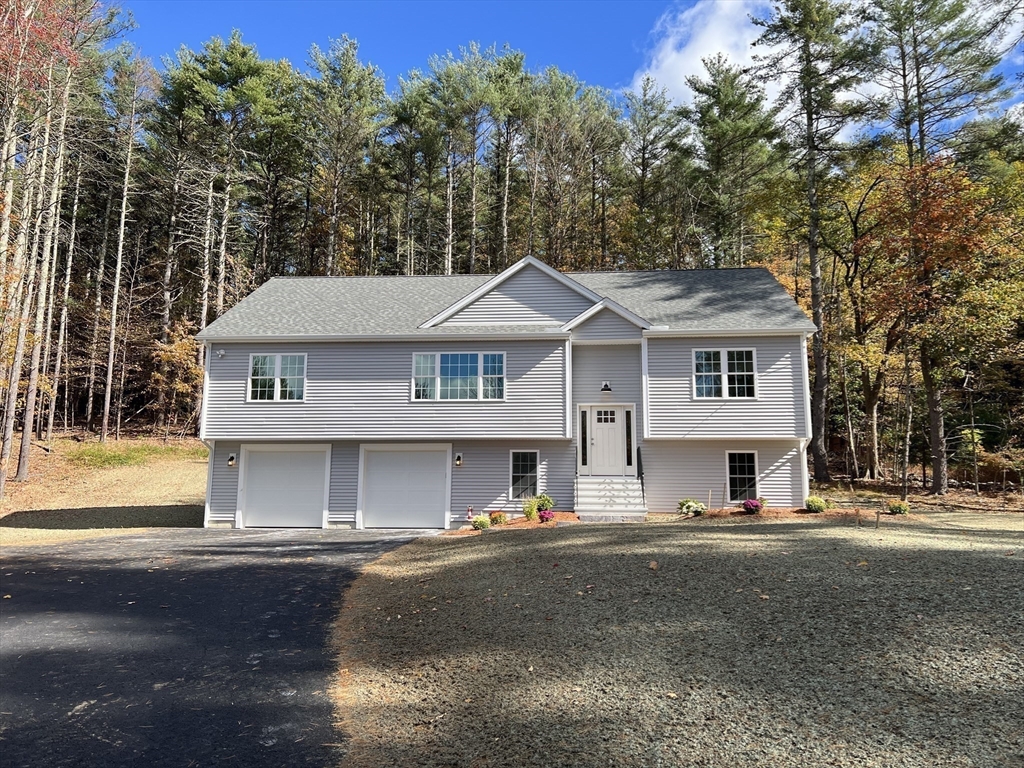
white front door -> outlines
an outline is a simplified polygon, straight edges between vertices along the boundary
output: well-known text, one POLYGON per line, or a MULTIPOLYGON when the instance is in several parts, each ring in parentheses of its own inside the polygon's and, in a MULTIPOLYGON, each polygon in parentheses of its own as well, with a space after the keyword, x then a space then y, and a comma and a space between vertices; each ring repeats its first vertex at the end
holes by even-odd
POLYGON ((623 475, 625 468, 625 439, 624 408, 620 406, 591 406, 590 411, 591 437, 590 454, 591 474, 600 476, 607 475, 623 475))

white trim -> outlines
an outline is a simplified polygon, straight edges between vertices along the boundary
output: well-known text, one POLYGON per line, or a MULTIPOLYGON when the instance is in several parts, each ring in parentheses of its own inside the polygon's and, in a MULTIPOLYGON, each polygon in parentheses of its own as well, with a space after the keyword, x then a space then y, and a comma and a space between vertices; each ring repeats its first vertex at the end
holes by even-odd
POLYGON ((448 319, 528 266, 532 266, 588 299, 595 302, 600 301, 602 297, 534 257, 528 255, 515 264, 505 270, 483 284, 476 289, 428 320, 418 327, 425 329, 434 327, 448 319))
POLYGON ((200 415, 199 434, 200 440, 204 440, 206 431, 207 410, 210 388, 210 372, 212 345, 211 341, 204 344, 205 351, 204 364, 203 391, 200 415))
POLYGON ((239 448, 238 461, 238 482, 236 498, 235 528, 244 528, 245 488, 245 479, 248 461, 248 454, 252 452, 284 452, 322 450, 325 454, 325 473, 322 518, 322 528, 328 528, 329 508, 329 499, 332 457, 332 445, 328 443, 279 443, 275 444, 263 443, 259 444, 249 443, 241 443, 239 448))
POLYGON ((798 336, 803 335, 807 332, 798 329, 786 328, 711 330, 693 330, 659 329, 653 328, 642 332, 643 337, 654 338, 670 338, 677 337, 681 338, 720 337, 738 337, 743 338, 761 336, 798 336))
POLYGON ((565 362, 564 366, 565 376, 565 438, 571 439, 573 431, 572 418, 572 344, 568 339, 565 343, 565 362))
MULTIPOLYGON (((276 353, 254 352, 249 354, 245 396, 247 403, 266 404, 272 403, 277 404, 306 403, 308 377, 308 354, 304 352, 286 352, 276 353), (303 396, 299 399, 280 399, 281 378, 286 378, 281 376, 281 360, 283 356, 303 356, 303 396), (267 400, 252 400, 252 366, 253 358, 257 356, 274 358, 274 398, 267 400)), ((266 377, 254 377, 258 378, 268 378, 266 377)))
POLYGON ((512 505, 517 503, 522 505, 522 499, 515 499, 512 494, 513 489, 512 458, 514 453, 518 452, 523 453, 534 452, 537 457, 537 464, 536 468, 537 478, 537 496, 546 492, 546 483, 543 489, 541 485, 541 461, 539 448, 509 448, 509 480, 506 498, 508 504, 512 505))
POLYGON ((807 461, 806 449, 809 442, 809 438, 803 438, 799 441, 798 454, 798 459, 800 463, 801 478, 802 496, 802 502, 810 495, 809 490, 809 475, 807 461))
POLYGON ((811 402, 807 348, 807 340, 810 334, 803 334, 802 341, 801 371, 803 379, 803 384, 802 391, 804 403, 805 432, 804 436, 808 441, 812 439, 813 435, 811 412, 811 402))
POLYGON ((650 401, 649 386, 649 372, 648 339, 645 337, 641 339, 641 362, 642 384, 643 429, 643 439, 650 439, 650 431, 649 406, 650 401))
POLYGON ((747 434, 737 435, 727 435, 713 434, 711 435, 658 435, 646 438, 646 440, 655 441, 692 441, 725 440, 747 441, 752 440, 793 441, 798 441, 805 438, 795 435, 751 435, 747 434))
POLYGON ((211 511, 211 500, 213 484, 213 477, 215 457, 215 441, 208 442, 204 440, 201 440, 208 449, 208 472, 204 513, 204 528, 209 526, 211 511))
POLYGON ((637 345, 642 343, 643 338, 635 338, 631 339, 573 339, 573 344, 583 346, 606 346, 637 345))
POLYGON ((296 343, 305 342, 314 343, 337 342, 370 343, 405 342, 413 341, 420 342, 429 340, 432 344, 442 339, 446 343, 463 341, 536 340, 540 341, 556 338, 571 338, 570 334, 561 332, 557 326, 545 326, 543 332, 529 333, 468 333, 448 332, 392 334, 307 334, 251 336, 197 337, 200 341, 210 339, 217 343, 296 343))
POLYGON ((365 457, 366 453, 376 451, 382 452, 433 451, 446 450, 445 495, 445 507, 443 524, 437 528, 447 529, 450 527, 451 513, 452 464, 453 460, 452 443, 361 443, 359 447, 359 454, 357 484, 357 500, 355 516, 355 528, 360 530, 364 529, 364 491, 366 462, 365 457))
MULTIPOLYGON (((691 399, 694 404, 709 402, 734 401, 743 402, 755 402, 759 400, 757 353, 756 347, 744 348, 721 348, 701 347, 693 346, 691 350, 691 399), (729 396, 728 391, 728 352, 746 352, 752 352, 754 394, 753 397, 729 396), (720 356, 720 371, 722 396, 717 397, 698 397, 696 381, 696 356, 697 352, 718 352, 720 356)), ((732 374, 736 375, 747 375, 745 374, 732 374)))
POLYGON ((643 330, 649 329, 651 325, 648 321, 611 299, 606 297, 561 326, 561 330, 570 331, 584 323, 602 311, 607 309, 617 314, 624 319, 643 330))
MULTIPOLYGON (((755 498, 760 498, 760 476, 758 451, 755 449, 751 450, 741 449, 726 449, 725 454, 726 483, 725 481, 726 492, 723 496, 731 497, 731 493, 729 471, 729 454, 743 454, 752 453, 754 456, 755 498)), ((724 503, 731 504, 742 504, 745 499, 736 500, 728 497, 724 503)))
POLYGON ((409 403, 499 403, 507 401, 508 384, 507 355, 506 351, 489 350, 462 352, 443 352, 419 351, 413 350, 412 355, 412 361, 410 381, 409 403), (440 398, 441 364, 440 358, 441 354, 477 354, 477 388, 478 396, 473 399, 440 398), (416 369, 415 365, 416 357, 421 355, 433 355, 435 359, 435 397, 431 399, 415 399, 415 391, 416 369), (502 355, 503 398, 483 398, 483 355, 502 355))
MULTIPOLYGON (((493 434, 443 435, 435 434, 423 436, 410 435, 406 433, 362 434, 316 434, 317 439, 321 439, 342 442, 361 442, 407 440, 425 439, 430 440, 462 440, 466 441, 503 439, 508 440, 536 440, 564 442, 566 439, 559 429, 556 434, 548 435, 535 433, 527 434, 493 434)), ((222 440, 244 440, 258 442, 269 442, 276 441, 285 443, 304 439, 301 435, 279 435, 247 434, 240 439, 237 435, 223 434, 215 439, 222 440)), ((422 401, 438 403, 497 403, 501 401, 422 401)))

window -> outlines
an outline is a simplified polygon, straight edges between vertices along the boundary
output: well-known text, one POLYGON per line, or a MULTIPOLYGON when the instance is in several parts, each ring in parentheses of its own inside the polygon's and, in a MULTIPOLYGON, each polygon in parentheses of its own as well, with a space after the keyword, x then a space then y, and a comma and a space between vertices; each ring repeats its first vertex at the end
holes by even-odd
POLYGON ((248 396, 249 401, 300 401, 304 399, 306 359, 306 354, 276 355, 272 354, 256 354, 250 356, 250 370, 248 396))
POLYGON ((756 453, 750 452, 727 452, 729 495, 731 502, 739 502, 749 499, 757 498, 757 482, 756 453))
POLYGON ((756 367, 754 350, 696 350, 694 354, 694 393, 696 398, 713 398, 752 399, 756 397, 756 367), (723 383, 723 358, 726 364, 723 383))
POLYGON ((428 353, 414 354, 412 400, 503 400, 505 396, 505 353, 428 353))
POLYGON ((587 466, 588 462, 588 447, 589 443, 588 438, 589 408, 583 408, 580 412, 580 435, 579 446, 581 453, 581 466, 587 466))
POLYGON ((538 451, 511 451, 511 499, 520 499, 538 495, 538 475, 539 455, 538 451))

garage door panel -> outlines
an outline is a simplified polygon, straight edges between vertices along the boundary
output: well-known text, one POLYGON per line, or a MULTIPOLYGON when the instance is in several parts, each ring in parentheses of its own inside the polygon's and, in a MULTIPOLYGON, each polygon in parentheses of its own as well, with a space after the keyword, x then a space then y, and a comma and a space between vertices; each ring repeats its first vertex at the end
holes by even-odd
POLYGON ((435 528, 444 527, 447 512, 448 450, 366 450, 364 459, 363 527, 420 528, 435 528))
POLYGON ((246 453, 245 497, 242 521, 246 527, 322 527, 323 519, 325 476, 327 469, 326 451, 320 450, 273 451, 251 450, 246 453))

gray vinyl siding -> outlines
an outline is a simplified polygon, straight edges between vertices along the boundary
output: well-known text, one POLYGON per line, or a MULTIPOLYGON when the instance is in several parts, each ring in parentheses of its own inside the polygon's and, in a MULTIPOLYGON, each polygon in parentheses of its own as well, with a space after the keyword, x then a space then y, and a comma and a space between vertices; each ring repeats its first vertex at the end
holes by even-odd
POLYGON ((537 269, 531 266, 521 270, 458 312, 442 324, 451 325, 529 324, 542 322, 565 323, 592 306, 592 301, 537 269))
POLYGON ((558 510, 572 510, 574 501, 575 457, 572 447, 565 442, 538 441, 530 442, 485 441, 455 441, 452 454, 463 453, 463 467, 453 467, 452 473, 451 508, 453 524, 465 522, 467 506, 473 506, 475 514, 499 510, 518 515, 521 511, 521 501, 509 501, 510 481, 510 452, 514 450, 539 450, 538 484, 540 493, 547 493, 555 499, 558 510))
POLYGON ((606 340, 641 339, 642 329, 620 315, 608 309, 604 309, 577 327, 573 329, 572 334, 574 340, 606 340))
POLYGON ((210 356, 204 437, 208 439, 276 440, 417 439, 530 437, 535 439, 565 437, 565 402, 564 341, 560 339, 474 342, 441 340, 419 343, 310 343, 216 344, 226 354, 210 356), (413 352, 504 352, 506 356, 506 401, 411 401, 413 352), (305 402, 246 402, 250 354, 275 354, 302 353, 307 354, 305 402))
POLYGON ((357 504, 357 494, 359 451, 359 444, 354 442, 334 442, 332 446, 328 515, 328 523, 341 522, 354 523, 357 504))
POLYGON ((643 449, 647 506, 651 513, 675 513, 679 499, 690 497, 707 504, 710 491, 712 508, 738 506, 723 499, 723 493, 727 493, 728 474, 726 453, 730 451, 757 452, 758 494, 767 498, 769 506, 794 507, 803 505, 802 479, 799 444, 797 440, 766 440, 720 441, 688 440, 645 442, 643 449))
POLYGON ((695 339, 648 339, 648 381, 650 420, 650 437, 808 437, 808 426, 805 422, 805 393, 801 360, 804 350, 800 335, 780 337, 742 337, 695 339), (704 400, 693 397, 693 350, 755 349, 757 400, 704 400))
POLYGON ((240 452, 240 446, 238 442, 217 441, 209 459, 212 463, 213 477, 211 482, 209 503, 210 509, 208 522, 227 522, 234 523, 237 506, 238 474, 240 464, 237 460, 240 452), (229 454, 236 454, 236 465, 232 467, 227 466, 229 454))
POLYGON ((638 441, 643 433, 643 418, 641 359, 641 345, 596 345, 574 346, 572 352, 573 446, 578 438, 578 404, 635 404, 634 416, 636 420, 635 429, 638 441), (601 391, 602 381, 609 381, 612 391, 607 393, 601 391))

